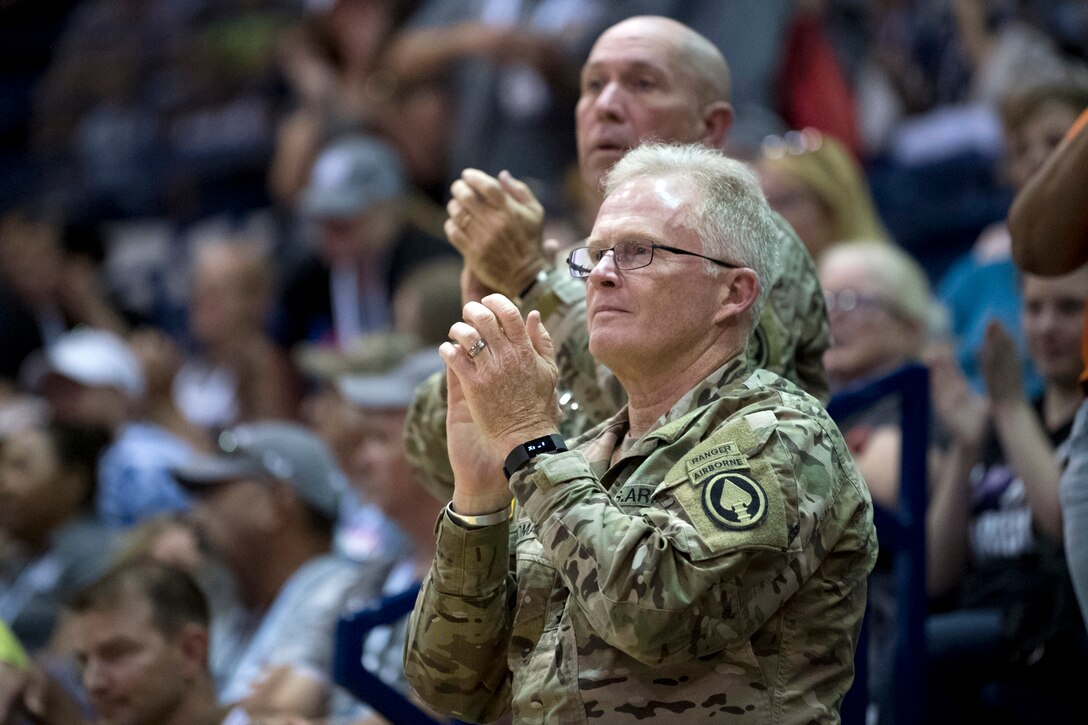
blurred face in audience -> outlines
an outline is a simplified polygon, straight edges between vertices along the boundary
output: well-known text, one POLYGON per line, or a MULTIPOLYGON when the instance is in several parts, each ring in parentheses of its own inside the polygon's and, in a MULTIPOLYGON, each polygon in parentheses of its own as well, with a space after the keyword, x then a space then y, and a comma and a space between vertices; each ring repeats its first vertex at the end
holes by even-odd
POLYGON ((251 260, 225 246, 204 248, 198 255, 194 273, 190 311, 190 329, 196 340, 207 345, 228 343, 240 334, 251 334, 254 329, 260 329, 264 300, 264 291, 253 284, 255 276, 251 260))
POLYGON ((28 219, 18 215, 11 215, 0 220, 0 277, 4 277, 6 286, 33 306, 53 301, 60 288, 63 262, 63 256, 57 231, 53 226, 41 221, 28 219))
POLYGON ((356 438, 357 417, 351 405, 345 401, 334 386, 323 382, 303 400, 302 413, 305 424, 326 443, 343 469, 348 469, 356 438))
POLYGON ((365 500, 378 506, 394 520, 403 520, 413 509, 417 496, 426 495, 414 483, 413 474, 406 457, 404 445, 404 427, 406 411, 402 409, 355 409, 355 442, 347 467, 349 478, 365 500))
POLYGON ((373 205, 363 212, 353 217, 339 217, 320 219, 321 254, 325 261, 332 266, 346 266, 357 265, 365 259, 381 252, 392 242, 399 225, 399 214, 395 203, 381 203, 373 205))
POLYGON ((113 429, 126 419, 129 402, 124 393, 114 387, 85 385, 58 374, 49 374, 44 381, 43 393, 56 419, 63 422, 91 426, 103 426, 113 429))
POLYGON ((155 625, 151 604, 142 596, 111 609, 95 610, 72 615, 73 645, 82 669, 82 682, 98 716, 96 722, 105 725, 155 725, 168 721, 182 705, 192 682, 203 670, 206 654, 206 629, 195 623, 186 624, 174 635, 166 635, 155 625))
POLYGON ((242 478, 189 489, 197 496, 193 512, 193 520, 213 550, 235 571, 243 570, 261 559, 261 542, 276 534, 279 522, 274 499, 276 487, 259 480, 242 478))
POLYGON ((831 211, 810 187, 798 178, 777 168, 774 163, 763 162, 758 165, 760 183, 769 205, 787 221, 797 234, 814 258, 835 242, 834 220, 831 211))
POLYGON ((399 89, 390 102, 392 106, 387 117, 383 118, 383 131, 395 144, 412 179, 421 187, 442 182, 446 175, 452 125, 448 122, 455 106, 455 100, 451 91, 442 84, 425 80, 403 90, 399 89))
POLYGON ((56 450, 48 433, 40 428, 28 428, 14 434, 0 445, 0 526, 17 539, 35 546, 47 546, 49 534, 78 511, 86 484, 76 473, 65 471, 61 465, 56 450))
POLYGON ((884 279, 859 257, 832 256, 820 266, 820 279, 827 301, 831 338, 831 344, 824 356, 825 367, 833 384, 841 386, 889 372, 919 354, 923 333, 920 324, 907 318, 898 308, 884 279))
POLYGON ((1050 278, 1025 274, 1023 280, 1021 318, 1030 358, 1043 380, 1063 385, 1074 385, 1083 367, 1080 353, 1084 325, 1085 305, 1088 298, 1088 266, 1069 274, 1050 278))
POLYGON ((1080 111, 1054 99, 1040 104, 1020 127, 1008 137, 1008 163, 1011 180, 1015 188, 1020 189, 1042 165, 1051 152, 1056 148, 1076 119, 1080 111))

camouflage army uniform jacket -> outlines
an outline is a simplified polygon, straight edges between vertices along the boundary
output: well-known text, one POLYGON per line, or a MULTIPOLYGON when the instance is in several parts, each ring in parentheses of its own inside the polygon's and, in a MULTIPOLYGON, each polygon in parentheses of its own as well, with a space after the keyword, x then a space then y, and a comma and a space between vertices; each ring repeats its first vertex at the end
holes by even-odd
POLYGON ((476 529, 464 529, 444 516, 438 523, 437 555, 411 618, 405 665, 407 677, 422 699, 440 711, 471 721, 489 721, 512 707, 516 723, 622 722, 656 718, 664 722, 834 723, 853 676, 853 654, 866 601, 866 580, 877 555, 869 494, 836 427, 817 401, 774 373, 748 370, 736 357, 687 394, 613 465, 608 462, 627 429, 626 409, 589 433, 574 451, 537 457, 511 478, 516 514, 513 521, 476 529))
MULTIPOLYGON (((748 347, 748 361, 753 368, 764 368, 782 375, 826 403, 829 387, 821 359, 829 344, 828 322, 824 300, 812 258, 785 220, 774 214, 778 231, 779 269, 748 347)), ((616 412, 626 402, 623 391, 608 369, 596 364, 589 352, 585 312, 585 282, 571 277, 566 267, 551 271, 545 280, 537 283, 525 297, 516 301, 523 314, 537 308, 556 346, 559 371, 559 402, 564 416, 559 429, 569 439, 582 433, 616 412)), ((406 451, 420 482, 444 501, 452 495, 453 478, 447 458, 445 432, 446 394, 443 377, 439 374, 420 386, 406 423, 406 451)))

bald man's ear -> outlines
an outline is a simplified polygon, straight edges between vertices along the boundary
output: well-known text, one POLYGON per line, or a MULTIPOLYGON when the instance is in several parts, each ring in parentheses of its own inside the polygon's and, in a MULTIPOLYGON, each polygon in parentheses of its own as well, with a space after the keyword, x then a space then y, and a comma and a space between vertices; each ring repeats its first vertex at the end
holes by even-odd
POLYGON ((725 143, 734 121, 734 111, 730 103, 723 101, 717 101, 707 105, 703 110, 704 133, 701 142, 708 147, 721 150, 725 147, 725 143))

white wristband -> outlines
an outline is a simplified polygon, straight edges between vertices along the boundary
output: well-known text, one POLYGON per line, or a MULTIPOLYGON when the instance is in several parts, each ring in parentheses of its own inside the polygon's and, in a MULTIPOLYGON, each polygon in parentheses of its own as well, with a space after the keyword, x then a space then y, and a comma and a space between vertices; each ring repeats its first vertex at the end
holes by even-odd
POLYGON ((446 505, 445 512, 448 518, 455 523, 465 528, 480 528, 500 523, 509 519, 511 507, 508 506, 498 511, 492 513, 481 515, 466 515, 460 514, 453 510, 451 501, 446 505))

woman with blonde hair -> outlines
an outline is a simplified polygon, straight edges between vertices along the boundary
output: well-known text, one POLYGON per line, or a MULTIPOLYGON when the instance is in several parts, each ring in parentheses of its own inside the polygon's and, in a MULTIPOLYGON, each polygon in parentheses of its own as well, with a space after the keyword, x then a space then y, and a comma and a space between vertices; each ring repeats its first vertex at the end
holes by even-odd
POLYGON ((865 239, 889 242, 890 237, 876 211, 863 171, 855 159, 839 141, 811 128, 765 139, 756 166, 764 192, 771 207, 788 221, 814 257, 818 258, 829 247, 840 242, 865 239))

